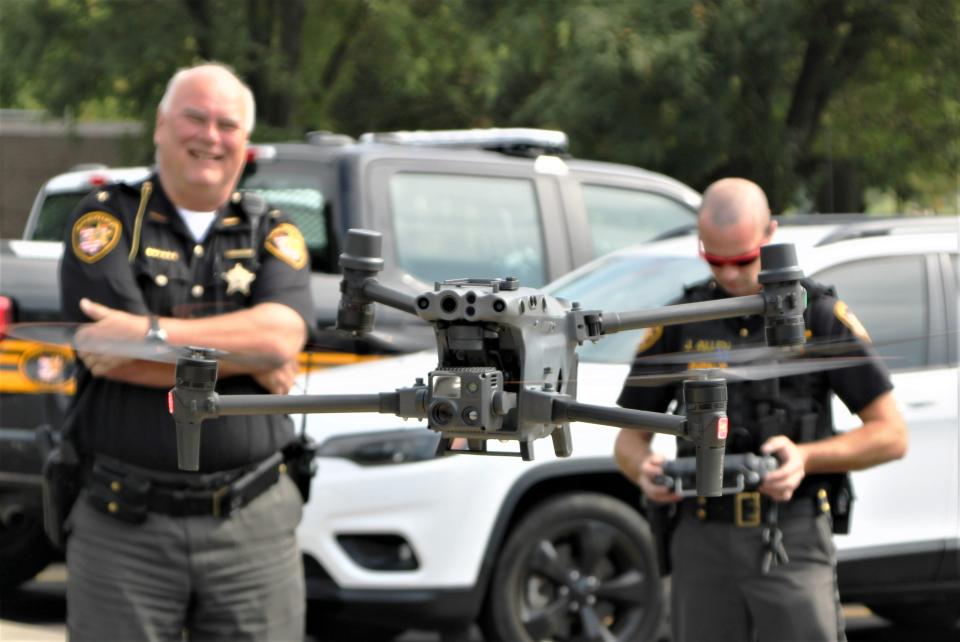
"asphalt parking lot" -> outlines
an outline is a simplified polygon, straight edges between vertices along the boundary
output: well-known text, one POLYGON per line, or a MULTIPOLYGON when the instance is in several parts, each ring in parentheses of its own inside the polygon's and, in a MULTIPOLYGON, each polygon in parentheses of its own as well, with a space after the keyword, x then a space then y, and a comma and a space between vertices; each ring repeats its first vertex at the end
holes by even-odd
MULTIPOLYGON (((0 597, 0 639, 4 642, 63 642, 67 639, 64 621, 66 612, 65 593, 66 573, 62 564, 50 566, 35 579, 11 594, 0 597)), ((951 631, 937 631, 916 627, 897 627, 874 615, 867 608, 857 604, 847 604, 844 608, 847 625, 847 634, 850 642, 901 642, 905 640, 922 640, 926 642, 960 642, 960 621, 951 631)), ((395 642, 442 642, 438 633, 427 631, 409 631, 396 639, 395 642)), ((304 642, 317 642, 309 638, 304 642)))

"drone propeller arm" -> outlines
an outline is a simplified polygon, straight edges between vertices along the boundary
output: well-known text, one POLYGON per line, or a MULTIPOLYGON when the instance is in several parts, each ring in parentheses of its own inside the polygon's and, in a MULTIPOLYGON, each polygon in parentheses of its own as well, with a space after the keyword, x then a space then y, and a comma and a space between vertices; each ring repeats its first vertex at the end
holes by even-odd
POLYGON ((549 421, 559 423, 578 421, 634 429, 639 429, 678 436, 693 442, 695 446, 697 474, 697 494, 704 496, 719 496, 722 492, 724 454, 728 423, 726 415, 727 393, 725 380, 708 378, 685 381, 683 385, 684 404, 687 412, 686 417, 646 411, 584 404, 564 395, 557 395, 543 391, 529 390, 525 393, 533 402, 534 413, 548 406, 550 411, 549 421))
POLYGON ((380 283, 374 278, 383 268, 384 263, 381 254, 382 237, 377 231, 352 229, 348 232, 345 242, 345 250, 340 256, 339 262, 343 273, 340 289, 341 297, 338 309, 336 326, 339 330, 356 335, 367 334, 373 330, 374 320, 374 310, 373 303, 377 302, 416 315, 415 297, 380 283))
POLYGON ((399 407, 398 392, 384 393, 341 395, 230 395, 221 396, 215 393, 210 399, 211 411, 217 416, 304 413, 358 413, 363 412, 396 413, 399 407))
POLYGON ((383 414, 394 414, 400 417, 423 419, 426 414, 427 388, 419 382, 415 386, 385 393, 342 395, 220 395, 212 390, 216 380, 216 362, 211 360, 193 359, 180 359, 177 384, 169 393, 169 409, 174 419, 177 435, 178 467, 183 470, 199 470, 200 426, 203 420, 225 415, 245 415, 377 412, 383 414))
POLYGON ((414 296, 379 283, 376 279, 371 278, 367 279, 362 289, 363 294, 367 296, 371 301, 378 302, 393 308, 415 315, 417 314, 416 299, 414 296))
MULTIPOLYGON (((762 288, 761 294, 674 305, 652 310, 623 313, 599 313, 599 320, 595 317, 585 320, 584 326, 589 328, 599 322, 600 335, 658 325, 674 325, 740 316, 763 315, 765 319, 765 337, 768 345, 777 346, 798 345, 804 343, 804 330, 803 313, 806 306, 806 293, 800 281, 804 275, 797 262, 795 246, 789 244, 770 244, 762 247, 760 255, 761 269, 758 278, 762 288)), ((582 338, 582 332, 577 332, 576 337, 579 342, 582 338)), ((586 315, 597 313, 580 313, 586 315)))
POLYGON ((560 422, 576 421, 625 428, 648 430, 659 433, 685 437, 688 431, 686 417, 615 407, 600 406, 581 403, 569 398, 555 396, 553 400, 551 421, 560 422))
POLYGON ((602 313, 601 319, 602 327, 601 333, 605 335, 628 330, 632 330, 659 325, 674 325, 733 317, 763 314, 767 308, 767 302, 762 294, 729 298, 712 301, 677 304, 649 310, 620 313, 602 313))

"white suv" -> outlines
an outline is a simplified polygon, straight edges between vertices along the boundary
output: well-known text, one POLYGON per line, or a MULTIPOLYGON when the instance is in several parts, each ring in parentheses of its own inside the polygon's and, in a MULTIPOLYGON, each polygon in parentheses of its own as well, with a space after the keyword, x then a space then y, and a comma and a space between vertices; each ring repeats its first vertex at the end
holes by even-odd
MULTIPOLYGON (((433 458, 437 435, 417 424, 381 414, 306 415, 306 429, 323 447, 299 535, 305 558, 309 596, 326 616, 338 615, 360 639, 386 638, 403 628, 440 628, 478 621, 488 640, 637 640, 650 638, 660 624, 662 592, 650 535, 636 489, 617 472, 611 457, 615 428, 573 423, 573 456, 556 459, 549 443, 538 443, 533 463, 510 457, 455 455, 433 458)), ((895 219, 848 223, 818 217, 817 225, 781 225, 775 241, 796 243, 803 272, 821 282, 834 285, 868 329, 880 353, 890 357, 897 398, 910 428, 910 449, 905 459, 853 475, 856 495, 850 535, 838 536, 841 592, 845 600, 863 602, 889 618, 921 617, 949 622, 960 616, 960 525, 957 351, 958 279, 957 218, 895 219)), ((679 294, 682 285, 707 276, 707 268, 696 255, 696 236, 688 235, 604 256, 548 287, 552 294, 609 312, 659 307, 679 294)), ((311 374, 304 387, 313 394, 387 392, 410 385, 436 366, 436 354, 430 352, 311 374)), ((631 331, 580 348, 579 401, 614 406, 638 337, 631 331)), ((838 431, 859 425, 840 402, 833 407, 838 431)), ((655 447, 670 455, 674 438, 657 437, 655 447)))

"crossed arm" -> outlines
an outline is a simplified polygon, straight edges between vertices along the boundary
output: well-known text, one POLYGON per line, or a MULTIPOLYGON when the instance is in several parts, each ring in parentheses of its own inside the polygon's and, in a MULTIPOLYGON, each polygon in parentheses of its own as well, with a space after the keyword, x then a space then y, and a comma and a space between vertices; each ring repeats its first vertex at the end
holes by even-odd
MULTIPOLYGON (((220 377, 250 374, 270 392, 282 394, 288 392, 296 375, 296 359, 306 340, 307 328, 301 316, 290 307, 277 303, 262 303, 247 309, 199 319, 160 318, 160 327, 167 332, 169 343, 176 345, 194 345, 218 349, 244 357, 238 361, 224 360, 220 367, 220 377)), ((77 354, 93 375, 143 386, 170 387, 174 382, 174 366, 170 364, 131 359, 99 352, 81 350, 77 354)), ((77 332, 77 343, 82 346, 84 339, 138 341, 144 338, 150 325, 148 317, 111 308, 83 298, 80 303, 81 310, 94 322, 77 332)))

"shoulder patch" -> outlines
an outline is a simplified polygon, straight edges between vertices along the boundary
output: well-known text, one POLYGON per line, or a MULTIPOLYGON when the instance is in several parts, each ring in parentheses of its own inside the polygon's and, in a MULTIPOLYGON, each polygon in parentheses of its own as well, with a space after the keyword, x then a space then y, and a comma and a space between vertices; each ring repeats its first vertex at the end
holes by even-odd
POLYGON ((638 344, 636 352, 640 353, 644 352, 654 345, 661 337, 663 333, 663 326, 655 326, 646 328, 641 335, 641 338, 638 344))
POLYGON ((865 328, 859 320, 843 301, 838 300, 834 306, 834 313, 838 320, 842 323, 857 337, 866 342, 870 342, 871 340, 865 328))
POLYGON ((283 223, 272 229, 265 241, 265 248, 272 254, 292 267, 297 270, 301 269, 306 265, 308 256, 304 237, 297 227, 289 223, 283 223))
POLYGON ((112 251, 119 242, 122 230, 122 223, 113 215, 103 211, 91 211, 81 216, 74 224, 71 235, 73 251, 80 260, 91 264, 97 262, 112 251))

